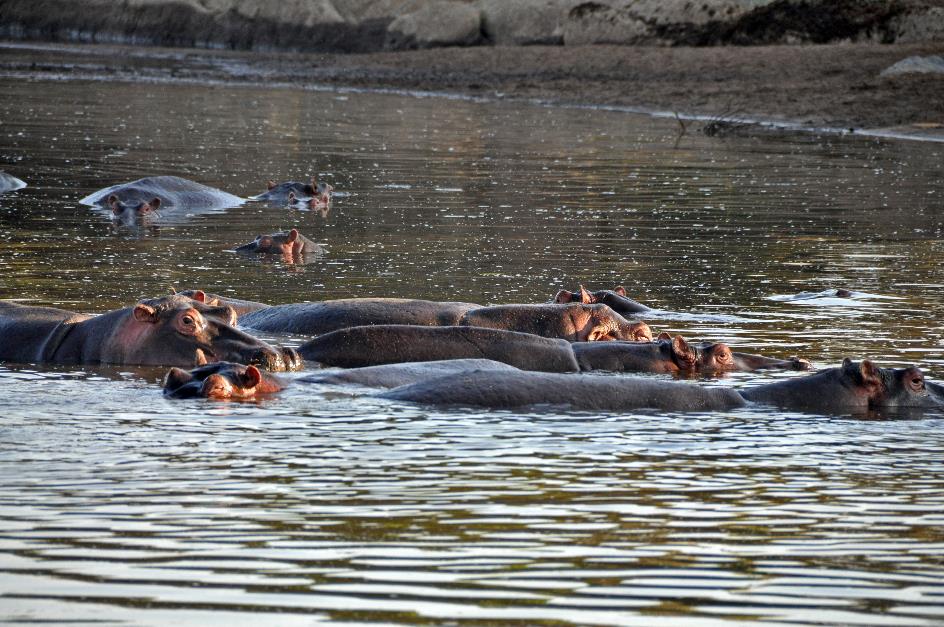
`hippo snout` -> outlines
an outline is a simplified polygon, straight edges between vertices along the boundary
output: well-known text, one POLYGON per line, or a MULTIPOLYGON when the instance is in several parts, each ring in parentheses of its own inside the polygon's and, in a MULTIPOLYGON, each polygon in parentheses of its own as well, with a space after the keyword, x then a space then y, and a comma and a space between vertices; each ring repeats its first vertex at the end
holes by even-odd
POLYGON ((268 371, 276 372, 298 370, 302 365, 302 359, 298 353, 293 349, 285 347, 279 347, 275 348, 265 347, 256 352, 249 360, 249 363, 256 365, 268 371))

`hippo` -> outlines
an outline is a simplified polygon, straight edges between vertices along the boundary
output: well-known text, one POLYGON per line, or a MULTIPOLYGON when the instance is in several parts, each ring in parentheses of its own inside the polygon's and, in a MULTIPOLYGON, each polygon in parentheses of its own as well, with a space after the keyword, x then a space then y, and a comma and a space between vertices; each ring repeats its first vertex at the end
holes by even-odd
POLYGON ((176 367, 171 369, 165 376, 162 384, 165 396, 172 398, 208 398, 220 400, 225 399, 253 399, 266 394, 272 394, 283 390, 286 384, 279 378, 260 370, 256 366, 225 362, 216 362, 188 371, 176 367))
POLYGON ((108 209, 116 221, 126 224, 137 224, 142 217, 152 218, 160 209, 160 215, 165 216, 170 212, 179 210, 186 213, 194 213, 218 210, 238 206, 244 203, 243 199, 218 189, 175 176, 154 176, 116 185, 94 192, 79 201, 83 204, 108 209))
POLYGON ((23 181, 13 176, 2 171, 0 171, 0 193, 3 193, 24 188, 28 185, 23 181))
POLYGON ((748 401, 791 409, 828 413, 862 413, 870 410, 920 408, 927 409, 944 407, 941 397, 927 389, 922 371, 915 366, 899 369, 880 368, 867 358, 857 363, 846 357, 840 367, 826 369, 805 377, 794 378, 744 389, 740 394, 748 401))
POLYGON ((299 347, 298 351, 304 359, 317 362, 324 366, 352 368, 394 363, 473 358, 484 358, 501 362, 521 369, 551 372, 577 372, 579 368, 569 343, 563 340, 504 330, 463 326, 375 325, 345 328, 321 335, 299 347))
POLYGON ((627 293, 625 287, 619 286, 611 290, 604 290, 589 292, 582 284, 578 293, 565 290, 558 291, 552 302, 562 304, 575 302, 587 304, 593 304, 600 303, 608 306, 621 315, 632 314, 650 311, 650 308, 627 297, 627 293))
POLYGON ((326 205, 330 202, 331 194, 334 190, 333 186, 324 182, 319 182, 313 176, 308 184, 294 181, 278 183, 272 180, 267 181, 267 190, 251 199, 259 200, 294 203, 300 201, 315 201, 320 204, 326 205))
POLYGON ((603 411, 621 411, 639 409, 655 409, 667 411, 710 411, 729 410, 746 405, 746 401, 734 389, 635 377, 611 377, 588 374, 567 374, 512 371, 481 370, 436 378, 396 388, 380 394, 380 398, 430 405, 471 406, 498 409, 510 409, 541 405, 565 406, 573 409, 603 411))
POLYGON ((690 345, 680 334, 666 340, 661 333, 659 339, 648 343, 615 341, 609 342, 573 343, 572 348, 582 371, 600 370, 622 372, 694 373, 706 374, 730 371, 749 371, 765 369, 808 370, 812 367, 809 361, 794 357, 783 360, 745 353, 733 352, 725 343, 716 343, 699 346, 690 345))
POLYGON ((846 358, 840 367, 827 369, 813 374, 755 386, 739 390, 631 377, 603 377, 587 374, 565 374, 526 372, 501 373, 482 371, 446 376, 396 388, 379 396, 387 399, 434 405, 458 405, 510 409, 544 404, 564 405, 574 409, 619 411, 647 408, 674 411, 724 410, 749 405, 768 405, 790 410, 829 414, 861 414, 871 411, 944 409, 943 387, 935 383, 930 391, 919 368, 883 369, 868 360, 856 362, 846 358))
POLYGON ((182 295, 174 295, 140 301, 134 306, 94 316, 80 314, 56 308, 28 306, 0 300, 0 361, 39 363, 80 364, 101 363, 192 367, 220 360, 257 364, 269 370, 297 369, 302 363, 295 350, 274 347, 235 328, 236 312, 228 306, 211 306, 182 295))
POLYGON ((383 324, 396 324, 438 326, 458 325, 464 313, 482 307, 478 304, 455 302, 441 302, 411 299, 383 298, 357 298, 332 300, 310 303, 285 304, 264 308, 241 316, 239 322, 240 326, 263 332, 278 332, 313 335, 319 335, 344 328, 366 325, 383 324))
POLYGON ((280 256, 287 263, 304 263, 308 258, 313 259, 324 254, 324 248, 320 245, 315 243, 300 233, 296 229, 292 229, 288 232, 281 232, 257 236, 253 241, 235 248, 235 253, 250 254, 254 253, 280 256))
POLYGON ((570 304, 503 305, 473 309, 463 315, 457 324, 523 332, 546 337, 559 338, 577 342, 608 340, 652 341, 652 332, 644 322, 630 322, 604 304, 568 303, 570 304))

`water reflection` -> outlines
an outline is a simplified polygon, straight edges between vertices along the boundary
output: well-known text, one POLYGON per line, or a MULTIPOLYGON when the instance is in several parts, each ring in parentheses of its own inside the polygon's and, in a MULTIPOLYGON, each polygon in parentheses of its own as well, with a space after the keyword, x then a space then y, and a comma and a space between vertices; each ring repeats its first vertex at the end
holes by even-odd
MULTIPOLYGON (((0 473, 0 608, 16 619, 204 623, 347 621, 710 625, 734 620, 772 623, 939 624, 944 616, 941 555, 944 550, 944 419, 869 421, 749 409, 710 414, 434 411, 386 402, 351 390, 300 384, 257 404, 163 400, 159 370, 134 368, 17 367, 0 366, 0 473)), ((941 147, 828 137, 684 138, 675 149, 675 124, 607 112, 299 90, 62 82, 37 84, 2 79, 2 166, 31 185, 0 198, 0 296, 100 312, 180 286, 273 303, 355 296, 398 296, 491 303, 545 301, 561 287, 626 285, 629 296, 659 310, 648 315, 654 329, 779 357, 800 354, 825 367, 848 355, 895 367, 915 362, 941 381, 941 147), (315 171, 338 190, 329 215, 255 201, 141 234, 118 230, 77 200, 96 189, 153 174, 176 174, 248 198, 272 175, 315 171), (327 247, 324 256, 295 273, 284 259, 271 263, 232 254, 234 244, 293 227, 327 247), (850 298, 825 295, 838 287, 853 290, 850 298)), ((737 386, 794 373, 737 374, 709 384, 737 386)))

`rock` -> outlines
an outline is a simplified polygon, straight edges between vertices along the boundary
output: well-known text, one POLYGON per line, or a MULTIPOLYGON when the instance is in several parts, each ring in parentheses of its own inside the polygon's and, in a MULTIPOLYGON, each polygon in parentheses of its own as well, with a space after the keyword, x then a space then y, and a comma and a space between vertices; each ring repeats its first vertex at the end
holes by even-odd
POLYGON ((719 25, 731 23, 754 10, 774 2, 774 0, 706 0, 699 2, 688 0, 621 0, 599 2, 595 1, 583 2, 570 9, 563 22, 564 44, 569 45, 580 45, 604 43, 631 45, 646 44, 668 45, 677 44, 702 44, 711 43, 712 36, 723 30, 719 25))
POLYGON ((891 40, 897 43, 911 43, 931 41, 944 41, 944 7, 933 7, 923 11, 918 11, 907 13, 894 20, 889 29, 891 33, 891 40))
POLYGON ((924 74, 929 73, 944 74, 944 56, 913 56, 904 59, 883 70, 879 76, 887 77, 905 74, 918 73, 924 74))
POLYGON ((446 0, 435 0, 426 4, 417 10, 397 17, 388 25, 387 47, 393 49, 416 48, 427 48, 439 46, 465 46, 478 43, 481 38, 481 18, 479 9, 467 4, 446 0))
POLYGON ((478 5, 482 13, 482 28, 487 40, 496 45, 559 45, 564 42, 562 24, 567 11, 580 4, 582 0, 479 0, 478 5))

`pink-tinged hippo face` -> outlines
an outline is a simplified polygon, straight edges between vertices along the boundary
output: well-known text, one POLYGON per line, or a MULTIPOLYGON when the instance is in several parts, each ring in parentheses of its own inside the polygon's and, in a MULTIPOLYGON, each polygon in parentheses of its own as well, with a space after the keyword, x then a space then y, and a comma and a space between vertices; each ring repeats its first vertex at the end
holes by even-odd
POLYGON ((283 382, 276 377, 260 370, 254 365, 246 365, 227 362, 217 362, 188 371, 178 368, 172 368, 165 377, 163 382, 164 394, 170 398, 205 398, 221 400, 245 400, 256 399, 262 396, 279 392, 284 388, 283 382))
POLYGON ((105 351, 106 360, 116 363, 135 363, 145 365, 199 366, 216 361, 230 361, 247 364, 254 364, 266 369, 278 371, 297 369, 302 361, 292 349, 274 347, 234 327, 237 314, 231 306, 212 306, 193 298, 178 295, 140 301, 107 340, 105 351))

